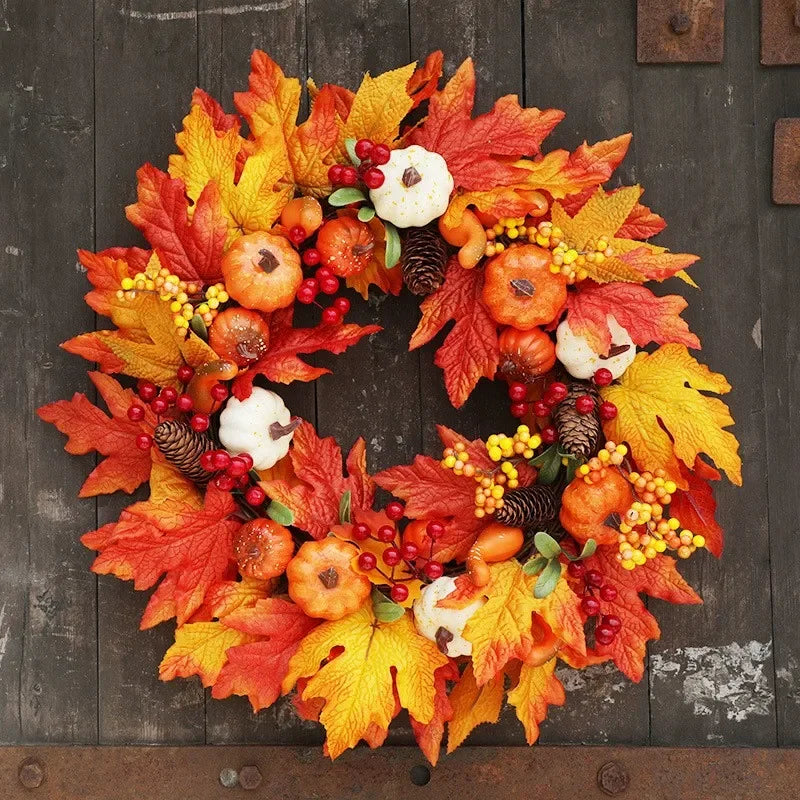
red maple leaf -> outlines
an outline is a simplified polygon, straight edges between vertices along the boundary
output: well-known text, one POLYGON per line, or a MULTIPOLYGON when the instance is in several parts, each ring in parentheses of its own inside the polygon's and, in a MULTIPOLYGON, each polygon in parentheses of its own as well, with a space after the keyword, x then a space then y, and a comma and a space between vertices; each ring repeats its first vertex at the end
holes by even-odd
POLYGON ((91 568, 97 574, 112 574, 123 580, 133 580, 136 590, 149 589, 164 575, 164 580, 157 591, 161 603, 167 608, 173 603, 178 625, 184 624, 203 603, 210 588, 227 576, 233 536, 242 523, 234 515, 238 507, 231 494, 209 485, 202 510, 182 500, 168 500, 158 503, 147 501, 134 504, 123 511, 119 519, 83 536, 82 541, 86 546, 99 552, 91 568))
POLYGON ((109 249, 96 253, 84 250, 78 250, 79 263, 86 269, 87 278, 94 288, 84 296, 85 301, 94 311, 111 318, 113 307, 117 301, 116 294, 120 287, 123 278, 132 276, 146 268, 151 252, 138 248, 118 248, 109 249))
POLYGON ((406 85, 406 92, 413 101, 412 109, 417 107, 425 100, 430 98, 437 89, 439 80, 442 74, 443 66, 443 52, 438 50, 429 54, 424 64, 417 67, 406 85))
POLYGON ((451 402, 457 409, 463 405, 482 376, 493 380, 499 361, 499 348, 496 323, 492 319, 482 300, 483 274, 480 270, 465 270, 454 257, 447 265, 445 281, 441 288, 427 297, 420 306, 423 315, 409 343, 410 350, 420 347, 435 337, 450 320, 457 321, 436 353, 435 364, 444 370, 445 384, 451 402))
POLYGON ((68 453, 81 455, 96 452, 105 457, 89 475, 81 488, 79 496, 86 497, 111 493, 120 490, 130 493, 149 479, 152 465, 151 452, 140 450, 136 445, 136 437, 143 433, 151 433, 157 420, 154 414, 145 405, 145 415, 141 422, 133 422, 127 416, 127 410, 137 398, 131 390, 122 388, 113 377, 90 371, 89 376, 108 407, 111 417, 90 402, 84 394, 75 393, 71 400, 61 400, 41 407, 37 412, 41 419, 54 425, 69 438, 64 448, 68 453))
POLYGON ((720 473, 713 467, 709 465, 698 456, 695 461, 693 471, 688 469, 683 463, 680 464, 682 476, 688 485, 687 490, 678 490, 672 497, 670 508, 670 515, 680 519, 681 526, 705 537, 707 549, 715 556, 721 556, 723 549, 723 531, 715 518, 716 506, 713 489, 707 481, 720 479, 720 473))
POLYGON ((381 331, 382 327, 375 325, 360 326, 353 324, 330 325, 322 324, 312 328, 295 328, 292 324, 294 308, 290 307, 273 312, 270 319, 270 347, 264 357, 234 379, 233 392, 238 399, 245 399, 250 395, 255 377, 260 374, 272 381, 287 384, 293 381, 312 381, 331 371, 329 369, 310 366, 299 358, 297 354, 308 354, 323 350, 339 355, 366 336, 381 331))
POLYGON ((283 479, 266 480, 261 484, 269 497, 288 507, 294 514, 293 525, 307 532, 316 539, 324 538, 333 526, 339 523, 340 505, 345 492, 350 492, 350 504, 352 509, 369 509, 372 505, 374 494, 374 483, 366 469, 365 445, 363 439, 359 439, 349 453, 346 462, 348 477, 343 476, 342 452, 333 437, 320 438, 310 423, 304 422, 295 431, 290 452, 290 458, 295 476, 300 481, 291 483, 283 479))
POLYGON ((541 143, 564 116, 563 111, 521 107, 515 94, 499 98, 490 112, 472 119, 475 91, 475 75, 472 59, 466 59, 444 88, 431 96, 428 115, 422 124, 409 133, 408 142, 436 152, 444 157, 457 186, 469 190, 491 189, 497 186, 524 181, 525 172, 512 166, 509 160, 539 153, 541 143))
POLYGON ((690 330, 680 314, 688 305, 685 299, 677 295, 658 297, 646 286, 636 284, 617 282, 599 285, 585 280, 578 291, 569 293, 566 304, 569 327, 577 335, 586 337, 590 346, 598 353, 607 353, 611 344, 611 334, 608 327, 607 315, 611 315, 629 334, 636 345, 642 347, 652 342, 660 344, 675 342, 694 348, 700 348, 700 341, 690 330))

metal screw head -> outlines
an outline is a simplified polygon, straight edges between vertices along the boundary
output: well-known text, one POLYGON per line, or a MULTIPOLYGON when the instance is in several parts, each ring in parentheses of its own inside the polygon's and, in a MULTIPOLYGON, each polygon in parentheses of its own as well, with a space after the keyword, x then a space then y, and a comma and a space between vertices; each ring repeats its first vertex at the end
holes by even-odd
POLYGON ((674 34, 679 35, 687 33, 692 28, 692 20, 688 13, 684 11, 678 11, 672 15, 669 21, 670 28, 674 34))
POLYGON ((221 770, 219 776, 219 781, 222 786, 226 788, 233 788, 237 785, 239 778, 238 772, 232 768, 228 767, 221 770))
POLYGON ((612 761, 600 767, 597 776, 598 787, 605 793, 612 796, 624 792, 628 787, 630 780, 628 773, 618 762, 612 761))
POLYGON ((18 774, 19 780, 22 786, 27 789, 34 789, 39 787, 42 783, 44 779, 44 770, 42 765, 38 760, 31 758, 22 762, 19 768, 18 774))
POLYGON ((239 785, 244 789, 249 790, 253 790, 259 787, 262 781, 262 776, 257 766, 253 765, 248 765, 241 768, 239 772, 239 785))

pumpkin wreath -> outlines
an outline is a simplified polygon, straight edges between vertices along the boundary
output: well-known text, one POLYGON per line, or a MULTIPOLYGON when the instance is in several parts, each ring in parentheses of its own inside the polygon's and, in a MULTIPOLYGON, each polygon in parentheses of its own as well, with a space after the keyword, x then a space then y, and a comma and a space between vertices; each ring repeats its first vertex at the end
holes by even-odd
POLYGON ((82 539, 97 555, 92 569, 153 590, 141 628, 176 619, 175 641, 159 666, 162 680, 198 675, 215 698, 244 694, 259 711, 291 691, 298 714, 324 724, 331 759, 363 740, 378 747, 402 707, 427 758, 435 764, 447 724, 449 753, 480 723, 496 721, 505 697, 534 743, 548 706, 565 702, 556 664, 579 668, 610 659, 633 681, 641 680, 647 640, 659 638, 659 628, 639 594, 677 603, 700 603, 675 566, 702 548, 719 556, 723 543, 710 482, 724 472, 740 485, 741 465, 729 410, 718 397, 731 386, 689 354, 701 344, 680 316, 687 303, 678 295, 656 295, 643 284, 674 277, 694 286, 685 270, 697 259, 648 242, 666 223, 640 201, 640 186, 602 187, 625 156, 630 136, 541 153, 542 142, 564 114, 520 106, 515 96, 501 97, 488 114, 472 117, 476 74, 469 59, 441 89, 442 54, 362 81, 358 91, 310 82, 311 114, 298 125, 301 86, 263 52, 254 52, 248 91, 235 95, 237 116, 197 89, 166 172, 148 163, 138 171, 138 197, 126 212, 150 246, 79 253, 91 284, 86 303, 116 326, 74 337, 62 347, 98 365, 89 375, 109 413, 80 395, 44 406, 38 414, 68 436, 67 452, 102 456, 80 491, 82 498, 149 485, 150 496, 82 539), (436 354, 451 403, 461 408, 480 378, 506 380, 516 429, 473 441, 441 426, 442 453, 369 475, 363 439, 343 458, 338 444, 289 412, 274 385, 315 380, 328 371, 298 357, 323 349, 337 354, 381 329, 343 322, 351 305, 342 288, 399 294, 404 285, 424 298, 410 349, 419 348, 455 320, 436 354), (318 326, 298 328, 293 321, 294 302, 322 308, 318 326), (397 498, 374 510, 376 485, 397 498))

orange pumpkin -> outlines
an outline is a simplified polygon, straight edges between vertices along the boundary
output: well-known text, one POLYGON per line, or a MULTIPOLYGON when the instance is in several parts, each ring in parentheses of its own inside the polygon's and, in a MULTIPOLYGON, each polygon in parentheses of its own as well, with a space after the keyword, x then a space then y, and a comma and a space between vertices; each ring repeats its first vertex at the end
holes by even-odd
POLYGON ((509 381, 517 381, 525 383, 550 371, 556 363, 555 345, 549 335, 540 328, 536 327, 526 330, 520 330, 509 326, 503 330, 499 337, 500 359, 499 372, 509 381))
POLYGON ((222 257, 222 270, 226 290, 231 297, 247 308, 268 312, 291 305, 303 278, 300 256, 286 238, 266 232, 259 232, 239 237, 222 257))
POLYGON ((280 221, 285 228, 302 227, 307 237, 311 236, 321 225, 323 220, 322 208, 318 200, 312 197, 304 196, 295 198, 287 203, 281 214, 280 221))
POLYGON ((211 390, 218 382, 232 380, 238 374, 238 366, 234 362, 223 359, 208 362, 197 369, 189 383, 186 390, 193 402, 193 410, 204 413, 210 413, 217 402, 211 395, 211 390))
POLYGON ((351 216, 344 215, 327 221, 318 232, 316 247, 321 257, 320 263, 330 268, 337 276, 348 277, 363 271, 370 263, 376 239, 368 225, 351 216))
POLYGON ((283 574, 293 554, 294 544, 291 534, 288 529, 270 519, 258 518, 243 525, 236 534, 233 544, 233 551, 238 563, 240 574, 245 577, 265 580, 275 578, 283 574))
POLYGON ((449 227, 445 224, 443 215, 439 220, 438 226, 441 234, 447 243, 459 247, 458 259, 459 263, 463 268, 470 269, 475 267, 484 255, 487 242, 486 231, 477 214, 469 209, 465 209, 461 221, 457 226, 449 227))
POLYGON ((534 245, 523 245, 510 248, 487 262, 482 297, 493 319, 500 324, 509 325, 521 330, 528 330, 550 322, 556 317, 566 301, 567 293, 565 277, 550 272, 551 256, 549 251, 534 245))
POLYGON ((257 312, 242 308, 229 308, 219 314, 214 320, 209 331, 209 345, 223 359, 235 362, 240 367, 245 367, 261 358, 268 350, 270 333, 267 321, 257 312))
POLYGON ((616 469, 607 467, 605 476, 595 483, 588 483, 580 476, 576 476, 563 492, 560 519, 562 526, 581 544, 592 538, 600 545, 617 545, 619 531, 605 524, 609 516, 613 514, 624 515, 633 500, 633 495, 628 480, 616 469))
POLYGON ((369 596, 371 591, 371 581, 365 576, 353 570, 352 562, 359 554, 358 548, 352 544, 332 537, 321 540, 304 543, 286 567, 290 597, 308 616, 330 620, 339 619, 357 610, 369 596))
POLYGON ((486 586, 490 579, 488 564, 510 559, 520 550, 524 542, 524 534, 522 528, 507 526, 493 521, 483 529, 470 549, 466 562, 468 572, 473 583, 478 587, 486 586))

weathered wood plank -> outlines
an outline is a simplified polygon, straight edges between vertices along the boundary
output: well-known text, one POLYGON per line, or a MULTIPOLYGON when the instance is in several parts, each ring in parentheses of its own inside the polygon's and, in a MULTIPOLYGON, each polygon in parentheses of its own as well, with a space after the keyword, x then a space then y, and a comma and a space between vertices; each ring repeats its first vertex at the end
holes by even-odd
POLYGON ((92 3, 85 0, 69 4, 44 0, 0 2, 0 197, 0 273, 5 289, 0 318, 0 332, 7 368, 0 386, 0 445, 6 455, 0 483, 2 562, 0 573, 0 741, 96 742, 96 581, 87 569, 91 559, 78 542, 79 535, 95 525, 95 503, 75 499, 92 458, 66 460, 61 434, 35 417, 36 407, 86 388, 85 365, 57 348, 79 328, 91 328, 93 316, 80 300, 84 290, 76 262, 75 247, 92 245, 93 191, 92 3))

